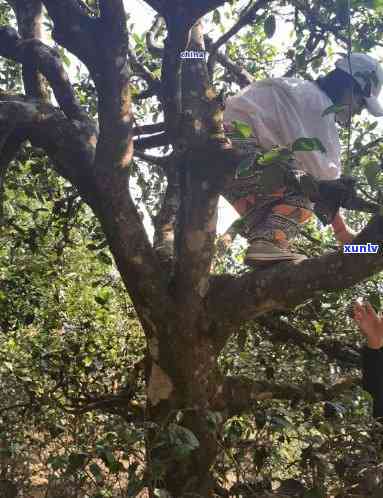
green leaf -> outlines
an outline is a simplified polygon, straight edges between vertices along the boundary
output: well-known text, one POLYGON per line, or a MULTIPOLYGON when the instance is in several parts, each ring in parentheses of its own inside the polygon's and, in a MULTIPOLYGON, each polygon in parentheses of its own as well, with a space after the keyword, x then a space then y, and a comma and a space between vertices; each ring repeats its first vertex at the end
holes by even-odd
POLYGON ((141 480, 138 481, 134 480, 129 480, 129 482, 127 490, 127 497, 132 498, 137 497, 140 493, 146 486, 145 482, 141 480))
POLYGON ((139 45, 143 43, 143 40, 142 39, 138 34, 134 33, 132 35, 135 42, 139 45))
POLYGON ((381 305, 381 299, 379 293, 375 292, 371 292, 367 297, 368 300, 371 304, 375 310, 376 312, 380 311, 381 305))
POLYGON ((324 153, 327 151, 319 139, 315 138, 298 138, 292 145, 292 150, 293 152, 300 151, 313 151, 318 150, 324 153))
POLYGON ((377 179, 377 177, 380 172, 380 165, 374 162, 371 162, 364 165, 364 173, 369 184, 373 189, 376 185, 377 179))
POLYGON ((291 428, 294 426, 287 419, 281 416, 275 415, 277 416, 272 416, 270 421, 273 429, 278 431, 279 430, 288 429, 286 428, 291 428))
POLYGON ((323 488, 315 487, 309 490, 305 491, 304 495, 303 493, 303 498, 326 498, 326 494, 323 488))
POLYGON ((264 31, 265 33, 268 38, 272 38, 275 33, 276 29, 276 19, 274 15, 270 15, 265 19, 264 26, 264 31))
POLYGON ((104 448, 102 452, 101 451, 101 456, 108 468, 112 473, 117 473, 122 470, 124 470, 124 468, 122 464, 116 459, 112 451, 108 448, 104 448))
POLYGON ((101 305, 105 305, 110 299, 112 295, 110 289, 106 288, 102 288, 101 290, 100 288, 94 298, 97 303, 101 305))
POLYGON ((218 9, 216 9, 213 14, 213 23, 217 25, 221 23, 221 17, 220 13, 218 9))
POLYGON ((246 158, 240 162, 239 166, 237 167, 236 174, 237 177, 245 177, 249 176, 254 173, 253 162, 254 164, 254 157, 250 157, 246 158))
POLYGON ((304 52, 303 52, 295 54, 295 58, 296 68, 298 69, 302 68, 305 64, 305 56, 304 52))
POLYGON ((69 455, 69 459, 68 464, 67 473, 72 474, 73 474, 79 469, 84 467, 86 463, 88 456, 86 453, 73 453, 69 455))
POLYGON ((105 252, 100 252, 97 256, 98 260, 103 263, 108 265, 112 265, 113 263, 113 261, 111 257, 105 252))
POLYGON ((104 479, 102 474, 101 469, 96 463, 92 463, 89 467, 90 472, 91 472, 95 479, 98 484, 103 482, 104 479))
POLYGON ((49 466, 50 464, 53 470, 57 470, 64 469, 67 465, 67 459, 63 456, 51 456, 53 457, 49 457, 48 462, 49 466))
POLYGON ((251 127, 247 123, 235 120, 231 123, 233 125, 234 129, 235 132, 238 133, 240 138, 249 138, 253 133, 251 127))
POLYGON ((169 424, 168 432, 170 441, 173 447, 173 452, 176 458, 180 458, 181 459, 185 457, 194 450, 199 447, 199 442, 193 432, 188 429, 177 424, 171 423, 173 424, 169 424))
POLYGON ((70 67, 71 63, 71 61, 69 57, 64 53, 62 56, 63 63, 68 67, 70 67))
POLYGON ((329 114, 334 113, 336 114, 337 113, 348 107, 347 105, 332 105, 330 106, 324 110, 321 116, 323 117, 329 114))
POLYGON ((276 149, 269 151, 264 154, 257 160, 258 164, 262 165, 266 165, 275 163, 279 161, 284 161, 290 158, 290 151, 287 150, 289 149, 276 149))

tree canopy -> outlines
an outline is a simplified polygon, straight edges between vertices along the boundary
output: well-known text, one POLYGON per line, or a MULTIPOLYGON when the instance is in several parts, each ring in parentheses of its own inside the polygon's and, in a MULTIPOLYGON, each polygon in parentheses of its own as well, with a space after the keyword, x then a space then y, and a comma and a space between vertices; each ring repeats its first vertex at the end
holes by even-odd
MULTIPOLYGON (((216 231, 218 201, 242 160, 223 130, 224 99, 255 80, 269 76, 280 59, 286 67, 285 75, 310 79, 332 68, 336 52, 367 51, 381 48, 381 1, 284 1, 146 0, 153 9, 153 25, 143 36, 129 20, 129 3, 121 0, 0 0, 0 304, 2 408, 0 412, 0 486, 16 486, 22 496, 30 496, 39 471, 51 496, 111 496, 188 497, 241 496, 377 496, 382 492, 379 458, 380 426, 371 419, 368 395, 361 390, 359 372, 360 337, 347 313, 347 305, 357 296, 366 296, 375 307, 380 308, 382 254, 343 254, 328 229, 311 220, 294 245, 309 258, 298 264, 284 263, 258 271, 243 266, 241 249, 222 250, 216 231), (270 44, 280 22, 295 34, 287 49, 270 44), (143 208, 148 212, 155 232, 152 242, 143 222, 143 208), (205 52, 206 59, 185 59, 179 55, 186 50, 205 52), (82 63, 77 75, 73 72, 72 55, 82 63)), ((382 139, 376 123, 362 117, 354 120, 352 129, 341 131, 343 171, 357 179, 358 194, 381 205, 383 184, 381 170, 382 139)), ((383 233, 383 216, 348 211, 347 220, 358 233, 355 243, 380 243, 383 233)))

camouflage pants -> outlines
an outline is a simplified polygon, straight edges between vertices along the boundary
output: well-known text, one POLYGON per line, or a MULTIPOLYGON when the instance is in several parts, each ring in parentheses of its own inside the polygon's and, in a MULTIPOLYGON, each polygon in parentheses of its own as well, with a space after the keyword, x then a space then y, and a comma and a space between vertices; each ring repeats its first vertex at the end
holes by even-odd
MULTIPOLYGON (((242 217, 233 225, 232 230, 244 237, 250 242, 259 239, 267 240, 283 248, 288 248, 288 241, 298 234, 300 225, 306 222, 311 218, 313 211, 313 203, 299 192, 289 191, 285 187, 266 195, 259 187, 261 171, 255 171, 249 176, 236 178, 227 186, 223 195, 233 206, 242 217)), ((255 153, 257 147, 255 139, 239 139, 231 138, 233 146, 244 152, 255 153)))

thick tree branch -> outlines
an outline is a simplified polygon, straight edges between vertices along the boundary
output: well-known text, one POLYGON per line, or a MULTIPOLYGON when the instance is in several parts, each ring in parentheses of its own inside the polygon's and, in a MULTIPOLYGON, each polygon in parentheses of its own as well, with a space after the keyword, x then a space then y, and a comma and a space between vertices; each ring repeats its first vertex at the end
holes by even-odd
POLYGON ((60 58, 59 54, 53 49, 36 39, 21 40, 13 28, 7 27, 5 28, 0 28, 0 55, 12 59, 25 65, 31 64, 45 76, 51 85, 57 100, 61 108, 68 118, 73 119, 89 121, 87 113, 83 110, 76 97, 72 86, 60 58))
MULTIPOLYGON (((180 206, 177 216, 177 227, 175 239, 176 258, 175 279, 175 295, 191 308, 195 309, 194 316, 197 318, 201 300, 207 291, 208 277, 215 245, 217 213, 216 209, 221 185, 225 177, 225 167, 220 160, 220 138, 224 139, 222 123, 223 117, 223 106, 220 96, 216 96, 210 84, 205 61, 198 59, 185 61, 183 71, 182 90, 184 113, 180 133, 189 148, 179 162, 180 206)), ((197 21, 191 32, 191 40, 187 50, 205 51, 202 23, 197 21)))
POLYGON ((15 133, 22 132, 36 145, 45 149, 49 155, 56 163, 59 174, 73 183, 80 186, 83 190, 82 194, 89 200, 89 193, 92 188, 91 184, 86 188, 85 175, 89 175, 94 161, 95 145, 97 138, 93 126, 88 123, 68 120, 63 113, 51 105, 28 100, 19 96, 3 95, 0 98, 0 129, 6 127, 15 133))
POLYGON ((98 50, 96 48, 101 41, 98 32, 100 25, 100 20, 89 16, 86 9, 83 8, 82 3, 77 0, 42 0, 43 4, 46 8, 50 17, 53 21, 54 27, 52 35, 54 40, 79 58, 93 73, 97 73, 96 69, 100 63, 98 50))
POLYGON ((224 5, 227 0, 181 0, 177 2, 177 5, 174 4, 173 0, 144 0, 149 5, 156 11, 164 17, 172 15, 174 11, 175 6, 179 12, 184 11, 188 13, 188 18, 190 26, 200 18, 212 10, 221 6, 224 5))
MULTIPOLYGON (((208 304, 210 311, 216 320, 218 329, 223 330, 226 325, 233 325, 261 315, 268 311, 288 309, 314 296, 319 292, 344 289, 349 287, 375 274, 383 269, 383 261, 381 249, 375 254, 344 254, 340 251, 332 252, 297 263, 281 263, 262 270, 250 271, 239 277, 228 275, 214 278, 208 297, 208 304)), ((371 243, 380 245, 383 234, 383 217, 376 215, 353 242, 357 244, 371 243)), ((216 337, 219 343, 224 344, 227 337, 216 337)))
POLYGON ((229 417, 242 414, 252 409, 255 402, 267 399, 284 399, 300 401, 306 401, 312 403, 323 401, 329 401, 336 398, 342 393, 347 391, 353 387, 360 384, 360 379, 354 378, 350 378, 342 381, 329 387, 319 383, 307 382, 301 385, 291 384, 281 384, 265 381, 255 381, 249 378, 241 376, 227 376, 224 381, 222 398, 216 400, 216 408, 221 410, 225 407, 229 417))
POLYGON ((102 62, 99 66, 95 81, 98 92, 98 104, 100 128, 100 139, 97 147, 96 162, 97 167, 105 168, 112 164, 119 167, 126 167, 132 158, 131 103, 129 84, 129 73, 127 61, 128 49, 128 34, 126 26, 127 18, 124 6, 123 0, 99 0, 101 25, 100 34, 103 38, 104 46, 100 53, 102 62))
MULTIPOLYGON (((16 14, 19 33, 22 39, 27 40, 34 39, 41 40, 42 34, 42 20, 43 20, 41 0, 10 0, 9 2, 16 14)), ((23 78, 25 91, 28 96, 42 100, 46 102, 50 101, 49 91, 42 75, 37 72, 32 61, 25 60, 23 64, 23 78)))
POLYGON ((101 20, 110 28, 114 35, 120 37, 121 39, 125 36, 126 16, 123 0, 99 0, 99 7, 101 16, 101 20))

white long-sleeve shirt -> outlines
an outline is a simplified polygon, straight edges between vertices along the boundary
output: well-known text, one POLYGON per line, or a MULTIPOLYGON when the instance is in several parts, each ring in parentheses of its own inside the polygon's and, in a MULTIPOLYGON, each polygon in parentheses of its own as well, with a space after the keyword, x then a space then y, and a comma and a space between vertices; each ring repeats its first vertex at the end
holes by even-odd
POLYGON ((317 179, 328 180, 339 178, 341 173, 340 148, 339 134, 335 124, 335 113, 328 114, 322 117, 322 112, 333 104, 330 98, 313 82, 296 78, 271 78, 252 83, 234 96, 227 99, 224 120, 225 124, 229 124, 234 120, 242 121, 251 126, 253 133, 261 147, 268 149, 274 146, 284 146, 291 145, 297 138, 318 138, 326 149, 326 154, 319 151, 295 152, 296 167, 309 173, 317 179))

